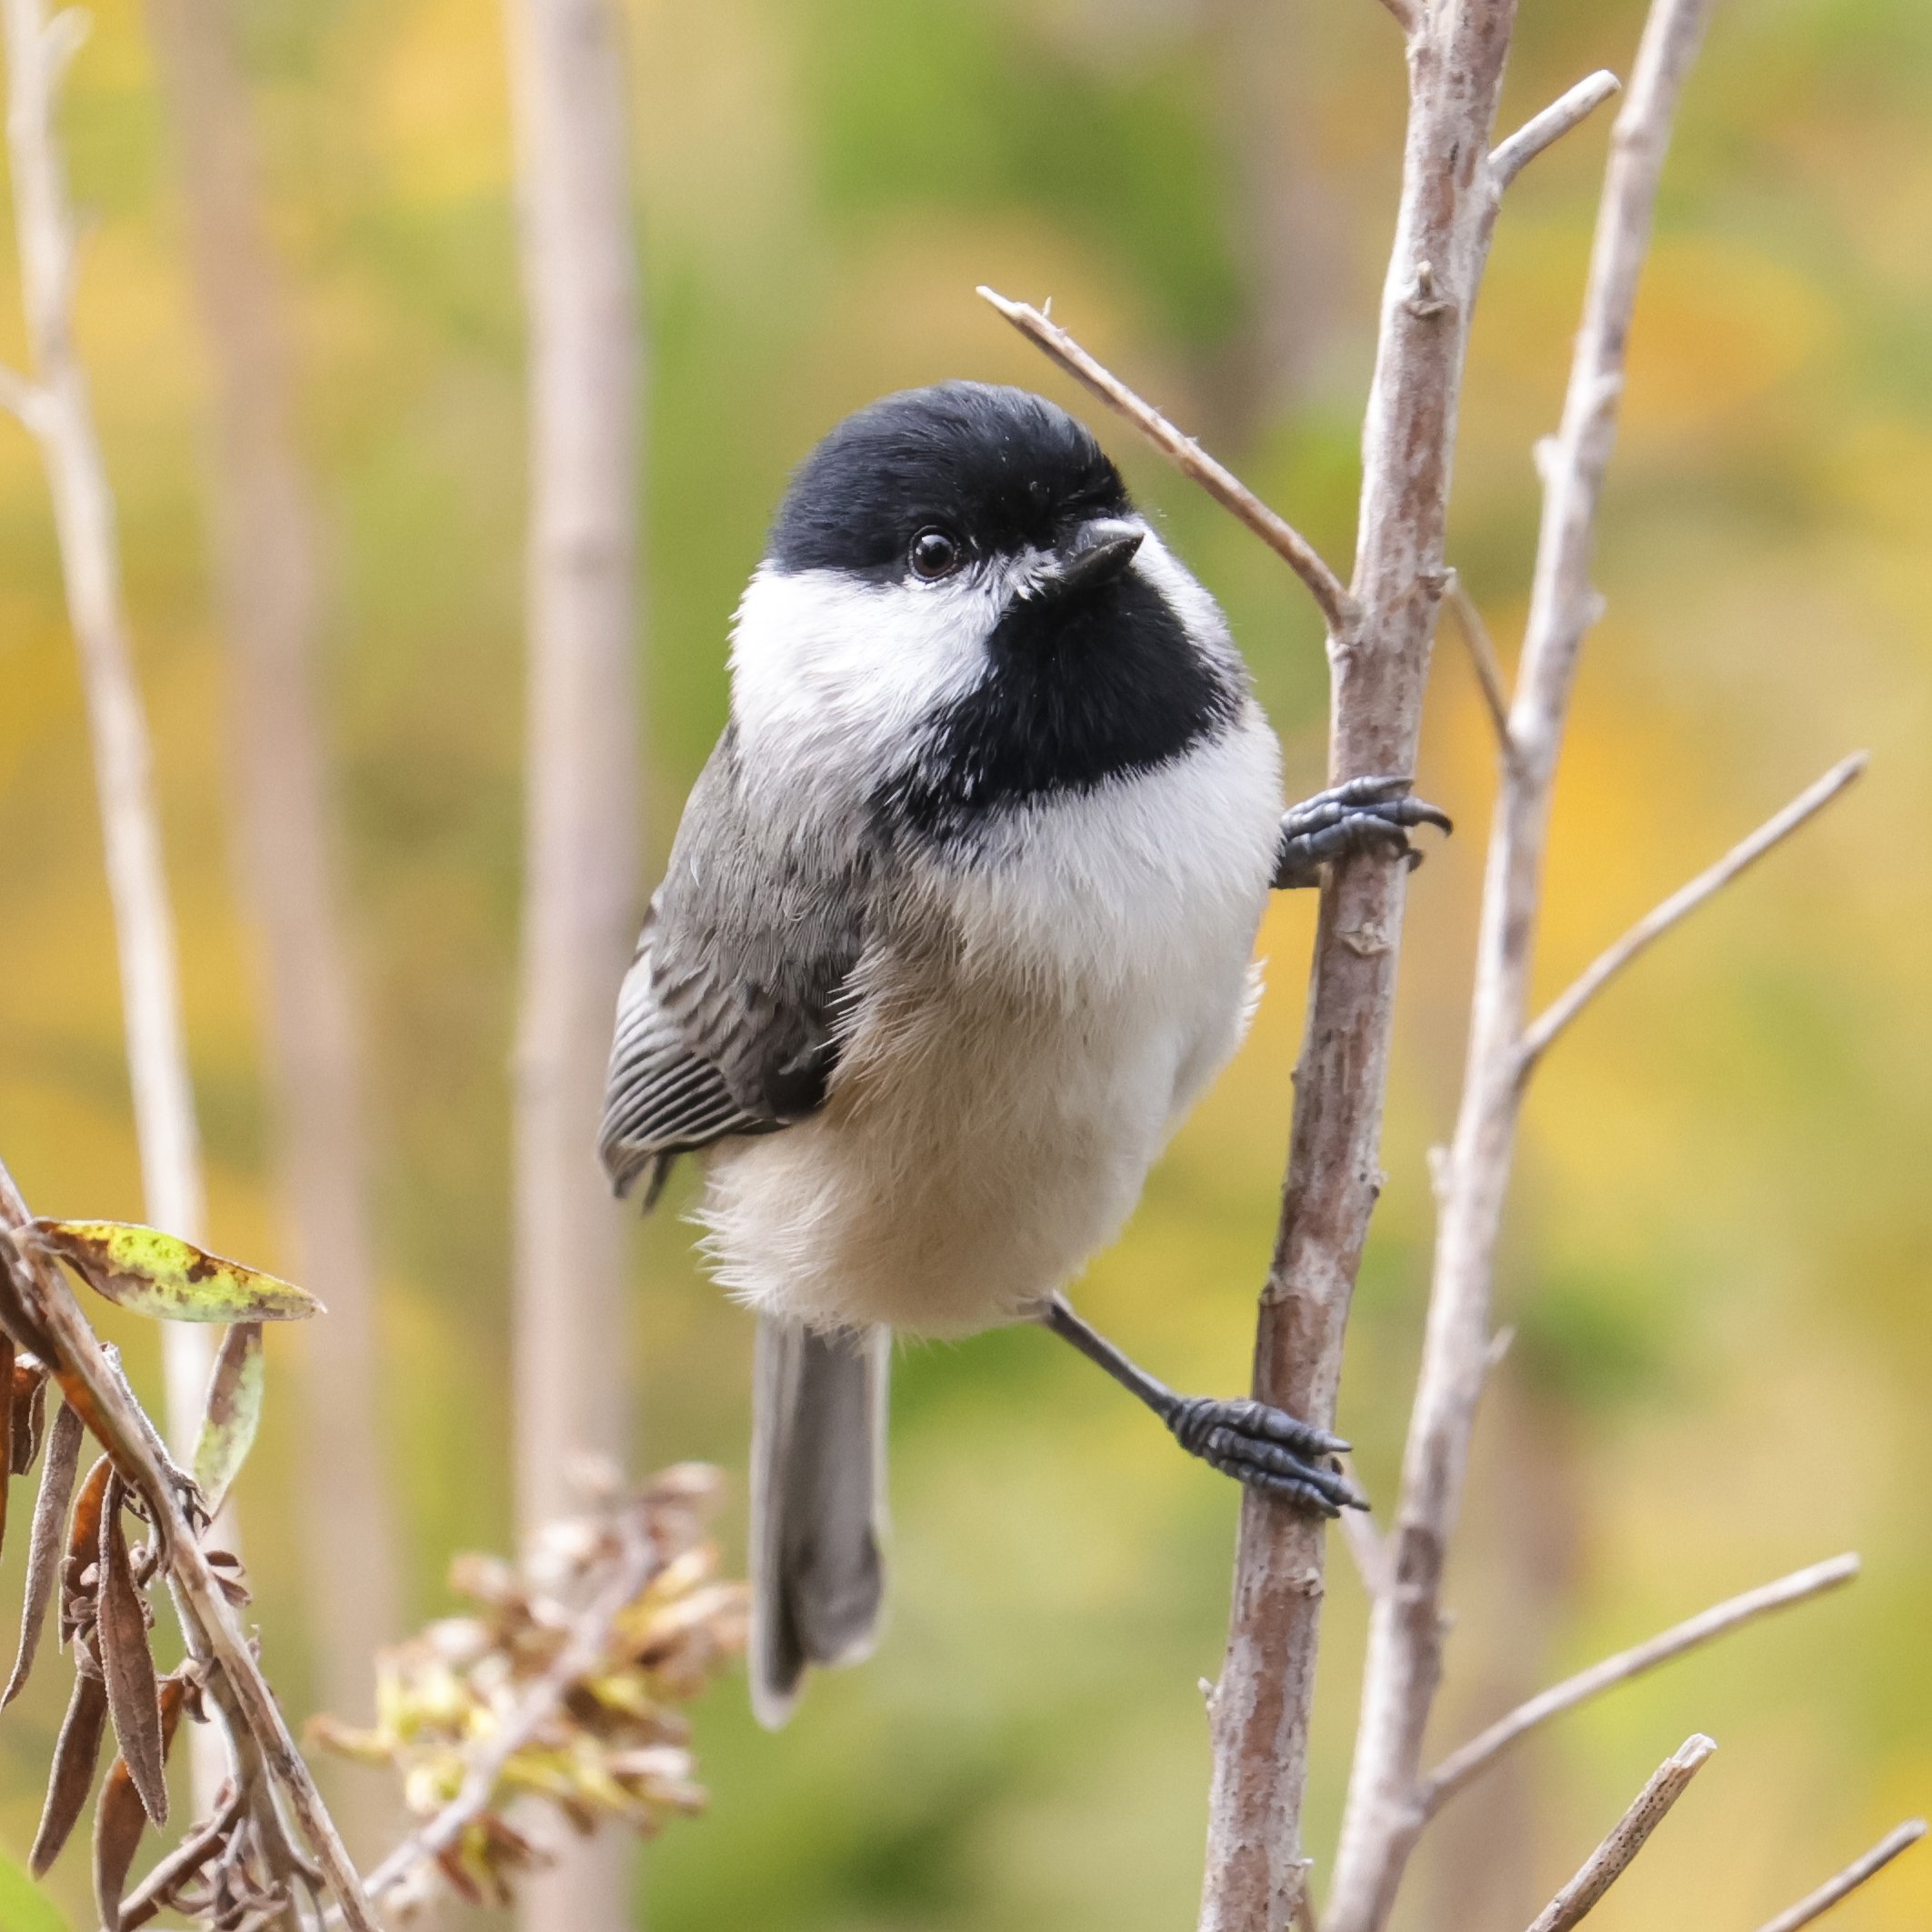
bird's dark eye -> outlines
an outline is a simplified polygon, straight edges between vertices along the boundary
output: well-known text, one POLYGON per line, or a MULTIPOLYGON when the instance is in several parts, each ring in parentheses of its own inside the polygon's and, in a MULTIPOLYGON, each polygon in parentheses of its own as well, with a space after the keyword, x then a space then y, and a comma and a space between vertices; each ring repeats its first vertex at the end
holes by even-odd
POLYGON ((962 560, 961 547, 955 538, 942 529, 930 527, 920 532, 914 539, 909 553, 910 566, 914 574, 923 580, 935 581, 948 576, 958 567, 962 560))

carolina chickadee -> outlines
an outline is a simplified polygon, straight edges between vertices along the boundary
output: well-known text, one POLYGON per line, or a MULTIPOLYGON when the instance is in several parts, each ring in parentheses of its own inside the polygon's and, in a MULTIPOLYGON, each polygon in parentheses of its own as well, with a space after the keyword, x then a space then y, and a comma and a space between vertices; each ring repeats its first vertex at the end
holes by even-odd
POLYGON ((720 1281, 758 1312, 752 1475, 753 1706, 768 1726, 788 1716, 806 1665, 849 1661, 869 1649, 881 1606, 886 1375, 891 1331, 945 1336, 1032 1319, 1064 1336, 1153 1408, 1191 1453, 1294 1506, 1330 1515, 1360 1500, 1333 1461, 1339 1439, 1253 1401, 1179 1397, 1077 1317, 1060 1289, 1126 1222, 1165 1143, 1241 1038, 1258 991, 1251 954, 1268 889, 1316 885, 1324 862, 1370 848, 1415 860, 1406 828, 1449 822, 1394 777, 1356 780, 1283 814, 1276 745, 1217 606, 1131 505, 1117 472, 1085 426, 1038 395, 960 381, 887 397, 839 424, 798 468, 736 617, 729 723, 693 791, 619 999, 600 1152, 620 1193, 646 1175, 647 1206, 679 1153, 706 1149, 706 1242, 720 1281))

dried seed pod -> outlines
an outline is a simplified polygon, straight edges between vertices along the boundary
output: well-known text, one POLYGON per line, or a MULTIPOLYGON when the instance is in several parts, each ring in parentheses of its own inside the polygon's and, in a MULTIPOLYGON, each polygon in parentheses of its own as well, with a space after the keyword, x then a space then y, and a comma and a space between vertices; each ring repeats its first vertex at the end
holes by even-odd
POLYGON ((61 1530, 74 1487, 83 1436, 81 1421, 73 1409, 63 1403, 53 1423, 31 1529, 21 1633, 15 1666, 4 1693, 0 1693, 0 1708, 11 1702, 24 1686, 32 1667, 57 1577, 61 1530))
POLYGON ((107 1696, 105 1683, 86 1668, 78 1670, 68 1708, 58 1737, 41 1821, 30 1855, 29 1868, 35 1877, 44 1877, 66 1842, 91 1791, 107 1717, 107 1696))
POLYGON ((165 1773, 165 1745, 157 1677, 149 1645, 151 1612, 135 1581, 122 1522, 125 1488, 117 1476, 109 1481, 101 1518, 97 1630, 100 1656, 113 1723, 122 1758, 147 1815, 157 1826, 166 1822, 168 1804, 165 1773))
MULTIPOLYGON (((126 1759, 122 1755, 111 1766, 96 1807, 93 1848, 95 1893, 105 1932, 122 1932, 121 1904, 126 1878, 148 1820, 146 1805, 137 1790, 126 1759)), ((177 1674, 164 1679, 159 1688, 162 1759, 165 1764, 187 1699, 189 1683, 177 1674)))

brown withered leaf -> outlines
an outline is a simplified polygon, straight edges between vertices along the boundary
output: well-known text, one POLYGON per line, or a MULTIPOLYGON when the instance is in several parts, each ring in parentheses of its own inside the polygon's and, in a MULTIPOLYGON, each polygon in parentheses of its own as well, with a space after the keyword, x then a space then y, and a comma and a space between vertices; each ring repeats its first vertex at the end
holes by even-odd
POLYGON ((62 1850, 85 1803, 93 1783, 107 1716, 107 1692, 101 1679, 84 1669, 77 1674, 72 1697, 59 1735, 41 1821, 29 1858, 29 1869, 36 1878, 44 1876, 62 1850))
POLYGON ((63 1525, 74 1487, 84 1432, 78 1415, 63 1403, 52 1425, 31 1530, 21 1632, 13 1671, 0 1700, 0 1708, 10 1703, 25 1685, 35 1657, 56 1579, 63 1525))
POLYGON ((104 1455, 98 1458, 83 1482, 72 1513, 61 1578, 59 1639, 64 1647, 80 1621, 79 1607, 84 1592, 81 1580, 88 1569, 97 1564, 103 1507, 109 1481, 115 1476, 111 1458, 104 1455))
MULTIPOLYGON (((93 1844, 95 1891, 105 1932, 121 1932, 121 1903, 126 1880, 147 1822, 147 1815, 125 1757, 117 1757, 108 1771, 96 1808, 93 1844)), ((185 1703, 188 1685, 181 1676, 169 1676, 159 1686, 162 1757, 165 1762, 185 1703)))
POLYGON ((9 1465, 12 1475, 26 1475, 40 1451, 45 1418, 47 1375, 45 1366, 34 1357, 15 1361, 13 1373, 9 1425, 9 1465))
POLYGON ((149 1617, 145 1597, 136 1582, 122 1521, 126 1490, 117 1475, 109 1481, 102 1513, 99 1541, 98 1644, 112 1720, 122 1757, 145 1810, 156 1826, 166 1823, 168 1804, 165 1773, 165 1749, 157 1677, 149 1645, 149 1617))

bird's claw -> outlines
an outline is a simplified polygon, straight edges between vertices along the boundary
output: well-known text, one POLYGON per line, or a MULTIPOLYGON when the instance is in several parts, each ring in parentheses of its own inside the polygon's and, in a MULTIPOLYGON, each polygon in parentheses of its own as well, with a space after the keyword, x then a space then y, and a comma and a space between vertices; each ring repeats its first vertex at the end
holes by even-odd
POLYGON ((1366 1500, 1332 1459, 1349 1447, 1343 1439, 1256 1400, 1198 1397, 1182 1400, 1166 1420, 1181 1446, 1247 1487, 1286 1501, 1309 1513, 1334 1518, 1343 1507, 1366 1508, 1366 1500))
POLYGON ((1274 886, 1279 890, 1318 885, 1321 866, 1376 847, 1403 857, 1411 869, 1421 862, 1422 854, 1408 843, 1407 831, 1425 823, 1449 833, 1453 822, 1440 809, 1411 795, 1407 777, 1382 775, 1355 779, 1323 792, 1290 808, 1282 817, 1274 886))

